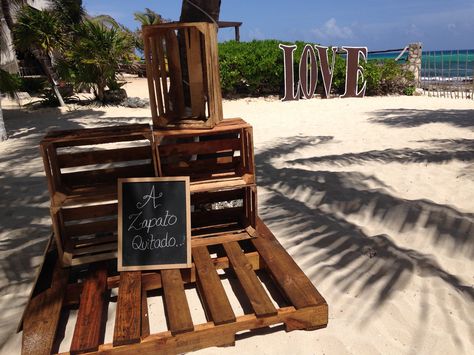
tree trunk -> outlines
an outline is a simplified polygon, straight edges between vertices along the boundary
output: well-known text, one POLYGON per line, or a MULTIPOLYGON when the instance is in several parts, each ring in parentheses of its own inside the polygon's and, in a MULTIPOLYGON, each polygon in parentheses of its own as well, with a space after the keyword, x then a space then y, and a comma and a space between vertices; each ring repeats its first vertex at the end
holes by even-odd
POLYGON ((182 5, 180 20, 182 22, 212 22, 213 19, 216 23, 219 19, 221 0, 183 0, 182 5))
POLYGON ((12 31, 14 25, 13 20, 11 14, 11 0, 0 0, 4 19, 5 19, 5 21, 9 30, 12 31))
POLYGON ((30 50, 40 64, 47 77, 47 78, 50 83, 54 93, 58 100, 60 106, 62 107, 66 106, 61 94, 54 80, 53 74, 45 56, 41 54, 39 50, 35 49, 30 50))
POLYGON ((5 126, 3 117, 3 113, 1 105, 1 97, 0 99, 0 142, 6 140, 7 138, 7 134, 5 126))

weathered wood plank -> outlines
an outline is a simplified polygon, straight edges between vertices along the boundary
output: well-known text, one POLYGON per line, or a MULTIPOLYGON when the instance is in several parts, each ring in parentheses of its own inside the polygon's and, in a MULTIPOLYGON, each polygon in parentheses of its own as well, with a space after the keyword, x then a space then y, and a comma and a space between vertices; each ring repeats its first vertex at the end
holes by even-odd
POLYGON ((225 345, 232 341, 232 337, 238 332, 250 329, 264 328, 279 323, 295 322, 306 325, 307 328, 324 328, 327 324, 327 306, 325 305, 320 307, 297 310, 293 307, 286 307, 278 310, 276 315, 263 318, 259 318, 252 314, 237 317, 236 322, 216 326, 211 323, 197 325, 194 332, 189 332, 176 335, 172 335, 168 332, 151 335, 146 341, 139 344, 134 344, 127 347, 123 347, 113 348, 110 343, 105 345, 95 354, 102 354, 127 355, 131 353, 139 353, 143 354, 150 353, 176 354, 194 351, 208 347, 225 345))
POLYGON ((207 249, 204 245, 199 247, 194 247, 192 253, 198 276, 198 281, 201 297, 204 303, 212 321, 217 325, 235 321, 235 315, 216 270, 212 262, 207 249))
POLYGON ((152 119, 155 120, 158 118, 157 105, 156 101, 157 99, 157 94, 154 87, 154 73, 152 56, 150 46, 150 37, 143 34, 144 52, 145 61, 146 65, 147 81, 149 92, 150 102, 150 106, 152 114, 152 119))
POLYGON ((142 285, 142 294, 141 315, 141 337, 142 339, 150 335, 150 327, 148 309, 147 295, 147 291, 143 288, 143 283, 142 285))
POLYGON ((157 105, 159 112, 159 116, 165 115, 162 90, 160 78, 160 63, 158 59, 158 54, 156 40, 152 37, 148 37, 147 39, 151 44, 151 48, 152 58, 151 62, 152 72, 148 75, 152 75, 156 92, 156 98, 158 106, 157 105))
POLYGON ((166 315, 169 328, 172 334, 177 334, 193 330, 194 328, 188 304, 184 290, 182 277, 179 269, 174 269, 170 270, 161 270, 161 275, 163 287, 166 315))
MULTIPOLYGON (((252 126, 246 122, 241 118, 227 118, 222 121, 217 125, 210 129, 206 129, 205 134, 210 135, 219 134, 224 132, 227 133, 234 132, 238 133, 240 129, 252 126)), ((176 138, 198 136, 204 134, 202 129, 185 128, 187 129, 173 129, 154 131, 153 134, 155 137, 155 142, 160 142, 160 139, 165 136, 172 136, 176 138)))
POLYGON ((192 27, 185 31, 186 52, 189 80, 189 84, 191 104, 192 116, 201 118, 205 117, 205 112, 203 67, 201 53, 201 35, 197 29, 192 27))
POLYGON ((59 167, 62 168, 68 168, 89 165, 104 164, 118 162, 134 161, 150 159, 152 158, 151 148, 148 144, 147 146, 130 147, 124 148, 114 149, 94 150, 82 152, 62 154, 58 154, 57 158, 59 167))
POLYGON ((178 176, 182 175, 189 176, 193 180, 199 177, 212 176, 227 173, 236 176, 236 170, 241 165, 241 161, 240 157, 236 157, 230 162, 225 163, 217 161, 216 159, 207 159, 191 161, 191 160, 184 161, 180 164, 167 163, 162 165, 162 170, 164 175, 178 176))
POLYGON ((65 142, 70 143, 77 140, 81 140, 85 138, 93 139, 98 138, 104 138, 104 136, 115 136, 113 137, 124 136, 130 138, 133 136, 143 136, 144 134, 148 135, 150 132, 150 128, 148 124, 128 124, 130 125, 100 127, 80 129, 60 130, 52 130, 47 133, 42 142, 65 142))
POLYGON ((170 76, 170 95, 173 102, 173 111, 177 117, 182 117, 184 113, 185 106, 184 101, 184 97, 182 71, 179 50, 179 45, 177 36, 174 31, 168 31, 165 36, 166 40, 166 46, 168 58, 168 64, 170 76))
POLYGON ((120 277, 119 291, 116 311, 116 315, 113 342, 114 346, 129 344, 141 341, 140 340, 141 332, 141 319, 142 315, 141 311, 142 297, 141 293, 142 289, 141 284, 141 272, 137 271, 132 272, 121 272, 120 277))
POLYGON ((244 198, 244 189, 232 189, 232 190, 212 192, 213 193, 206 192, 198 193, 194 193, 191 197, 191 203, 194 205, 212 203, 224 201, 240 200, 244 198))
POLYGON ((30 354, 35 355, 50 354, 53 346, 62 306, 68 281, 69 273, 69 269, 63 269, 60 264, 59 260, 57 260, 53 273, 52 283, 50 288, 32 297, 27 307, 24 317, 23 324, 22 347, 22 354, 26 355, 30 354))
POLYGON ((103 204, 87 206, 71 208, 65 208, 61 209, 61 213, 64 221, 66 222, 74 220, 79 220, 87 218, 95 218, 113 215, 117 215, 117 203, 106 203, 108 204, 103 204))
POLYGON ((238 223, 241 221, 241 217, 244 215, 244 211, 243 207, 232 207, 218 210, 202 211, 191 212, 191 224, 192 228, 207 226, 211 226, 215 224, 220 224, 234 222, 238 223))
POLYGON ((107 289, 107 269, 105 263, 92 265, 89 269, 89 273, 87 278, 84 282, 82 293, 80 299, 80 305, 74 332, 70 348, 71 353, 79 353, 97 350, 104 335, 100 333, 105 329, 103 326, 106 320, 103 318, 104 314, 104 308, 107 304, 105 297, 107 289))
POLYGON ((64 227, 63 236, 74 237, 86 235, 90 235, 98 233, 108 233, 106 232, 117 233, 117 219, 110 219, 112 220, 99 221, 87 223, 73 224, 64 227))
POLYGON ((289 300, 297 309, 321 305, 326 303, 324 299, 301 269, 276 239, 273 234, 259 217, 257 220, 257 238, 252 239, 252 243, 260 254, 274 280, 279 286, 289 300))
POLYGON ((161 82, 163 97, 164 104, 167 115, 170 113, 170 102, 168 89, 167 76, 164 48, 163 47, 163 38, 161 34, 152 39, 155 43, 158 57, 154 56, 155 60, 158 59, 161 77, 161 82))
POLYGON ((199 247, 204 247, 210 245, 215 245, 220 244, 231 241, 237 241, 244 240, 252 238, 246 231, 242 233, 231 233, 214 236, 204 237, 198 237, 192 238, 192 248, 199 247))
POLYGON ((83 187, 90 187, 90 185, 101 184, 115 184, 118 178, 137 177, 141 177, 152 176, 154 173, 154 169, 151 162, 148 164, 133 165, 122 167, 111 168, 92 170, 87 170, 75 172, 61 174, 61 181, 72 188, 83 187))
POLYGON ((237 242, 230 242, 228 243, 224 243, 223 246, 228 257, 232 267, 240 282, 255 312, 258 317, 273 315, 277 314, 277 311, 271 300, 256 275, 242 250, 237 242))
POLYGON ((230 139, 214 140, 201 142, 183 143, 160 145, 159 148, 159 152, 161 156, 180 155, 207 154, 230 150, 234 151, 238 151, 241 147, 239 139, 235 138, 234 139, 230 139))

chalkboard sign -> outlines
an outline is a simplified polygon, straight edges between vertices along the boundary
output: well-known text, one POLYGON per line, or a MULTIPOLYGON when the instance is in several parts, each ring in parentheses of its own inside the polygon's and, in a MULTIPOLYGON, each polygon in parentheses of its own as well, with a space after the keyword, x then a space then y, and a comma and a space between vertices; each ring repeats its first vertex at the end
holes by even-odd
POLYGON ((190 214, 190 204, 189 177, 167 177, 163 178, 131 178, 118 180, 118 271, 150 270, 191 267, 190 214))

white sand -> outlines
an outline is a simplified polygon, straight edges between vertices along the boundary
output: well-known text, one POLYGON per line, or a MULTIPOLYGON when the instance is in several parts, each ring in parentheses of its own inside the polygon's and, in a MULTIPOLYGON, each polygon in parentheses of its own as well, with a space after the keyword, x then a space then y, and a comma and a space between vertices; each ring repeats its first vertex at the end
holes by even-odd
MULTIPOLYGON (((377 97, 360 99, 311 100, 295 102, 262 99, 244 99, 224 102, 224 117, 242 117, 254 126, 255 149, 259 191, 259 213, 283 245, 310 278, 329 304, 329 326, 322 330, 285 333, 281 328, 238 337, 235 347, 204 349, 203 354, 462 354, 472 353, 474 346, 474 154, 474 101, 423 97, 377 97)), ((20 353, 21 334, 15 336, 15 329, 25 305, 50 229, 48 194, 37 143, 47 129, 84 127, 148 121, 149 109, 133 109, 118 107, 77 108, 65 113, 54 109, 29 112, 6 106, 2 100, 9 140, 0 144, 0 344, 2 354, 20 353)), ((145 80, 135 80, 126 86, 130 96, 148 97, 145 80)), ((197 300, 191 307, 195 321, 204 319, 197 300)), ((163 330, 161 322, 152 323, 152 331, 163 330)), ((151 309, 160 309, 161 305, 157 299, 151 309)), ((159 320, 159 312, 152 312, 151 318, 159 320)), ((109 327, 106 339, 111 337, 109 327)))

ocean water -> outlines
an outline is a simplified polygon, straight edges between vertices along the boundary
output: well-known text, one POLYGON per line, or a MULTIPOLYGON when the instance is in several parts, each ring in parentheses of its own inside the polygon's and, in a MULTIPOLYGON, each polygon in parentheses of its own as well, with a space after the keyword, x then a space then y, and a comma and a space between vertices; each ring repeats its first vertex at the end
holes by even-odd
MULTIPOLYGON (((422 78, 447 78, 472 79, 474 70, 474 49, 465 49, 461 50, 449 50, 431 51, 423 50, 422 57, 422 78)), ((391 52, 389 53, 369 53, 368 60, 395 59, 401 52, 391 52)), ((408 56, 406 52, 398 61, 405 61, 408 56)))

